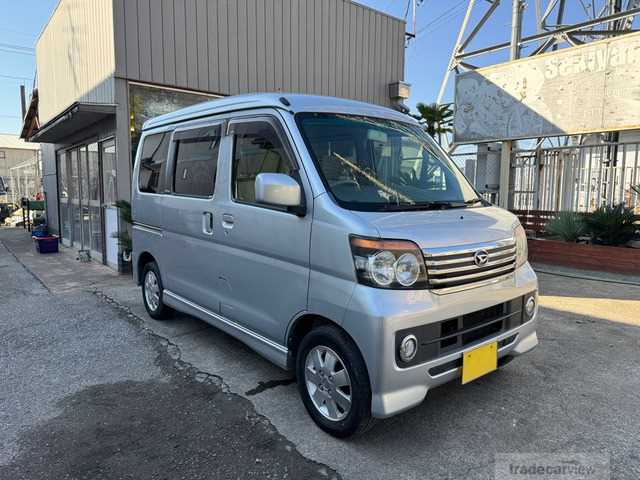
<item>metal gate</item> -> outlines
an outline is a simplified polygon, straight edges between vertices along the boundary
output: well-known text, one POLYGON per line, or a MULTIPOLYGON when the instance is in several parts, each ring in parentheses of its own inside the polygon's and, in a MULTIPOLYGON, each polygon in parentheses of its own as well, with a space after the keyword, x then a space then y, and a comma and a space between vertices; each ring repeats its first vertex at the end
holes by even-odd
POLYGON ((524 210, 570 211, 589 212, 603 205, 625 204, 640 211, 640 196, 637 189, 632 188, 640 185, 640 143, 614 143, 610 144, 560 147, 532 150, 520 150, 513 153, 511 165, 511 191, 510 208, 524 210))

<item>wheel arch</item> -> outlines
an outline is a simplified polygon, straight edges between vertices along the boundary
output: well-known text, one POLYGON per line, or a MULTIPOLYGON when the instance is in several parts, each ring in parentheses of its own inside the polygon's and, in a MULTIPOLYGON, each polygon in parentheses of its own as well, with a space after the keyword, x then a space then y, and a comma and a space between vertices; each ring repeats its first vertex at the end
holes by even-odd
POLYGON ((144 251, 138 257, 136 267, 136 271, 137 285, 141 285, 143 280, 142 275, 145 265, 151 262, 157 262, 154 256, 150 252, 144 251))
POLYGON ((293 320, 288 329, 286 340, 286 345, 288 349, 287 369, 295 369, 295 363, 299 345, 306 334, 315 328, 325 325, 330 325, 344 332, 350 339, 356 347, 365 364, 368 373, 369 368, 362 352, 356 341, 350 333, 335 321, 321 315, 310 313, 304 313, 293 320))

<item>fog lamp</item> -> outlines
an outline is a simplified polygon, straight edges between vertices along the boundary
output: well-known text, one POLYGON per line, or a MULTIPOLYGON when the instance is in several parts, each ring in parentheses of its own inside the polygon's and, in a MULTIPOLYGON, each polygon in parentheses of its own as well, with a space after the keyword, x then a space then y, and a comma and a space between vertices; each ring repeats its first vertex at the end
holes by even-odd
POLYGON ((402 339, 399 349, 399 353, 400 359, 404 362, 408 362, 412 360, 415 356, 417 352, 418 346, 417 338, 413 335, 408 335, 402 339))
POLYGON ((525 311, 528 317, 532 317, 535 311, 536 304, 535 297, 536 296, 531 296, 526 300, 525 307, 525 311))

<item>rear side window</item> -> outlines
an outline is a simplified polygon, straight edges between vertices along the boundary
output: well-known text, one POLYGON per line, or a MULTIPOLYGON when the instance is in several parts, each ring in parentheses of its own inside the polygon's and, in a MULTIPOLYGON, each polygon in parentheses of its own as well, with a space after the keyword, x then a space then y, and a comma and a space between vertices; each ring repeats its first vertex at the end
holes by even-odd
POLYGON ((176 159, 174 173, 173 186, 175 194, 204 197, 213 196, 217 171, 218 156, 221 138, 221 126, 217 125, 191 130, 178 132, 173 136, 176 140, 176 159))
POLYGON ((168 153, 171 132, 163 132, 165 133, 154 134, 146 136, 143 142, 140 164, 138 184, 140 192, 151 193, 160 193, 164 188, 164 168, 168 153))
POLYGON ((256 122, 237 123, 232 125, 234 137, 233 182, 233 188, 234 198, 242 202, 255 203, 255 181, 258 174, 263 173, 279 173, 291 175, 292 171, 291 161, 281 140, 273 126, 265 121, 254 121, 256 122))

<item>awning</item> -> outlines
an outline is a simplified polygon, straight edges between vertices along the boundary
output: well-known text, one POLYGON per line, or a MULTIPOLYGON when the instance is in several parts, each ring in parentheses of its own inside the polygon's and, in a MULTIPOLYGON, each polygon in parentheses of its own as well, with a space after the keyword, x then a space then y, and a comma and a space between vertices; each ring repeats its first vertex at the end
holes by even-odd
POLYGON ((32 142, 47 143, 66 143, 66 139, 81 130, 85 129, 91 125, 114 116, 116 112, 116 105, 108 104, 84 103, 77 102, 39 128, 28 140, 32 142))

